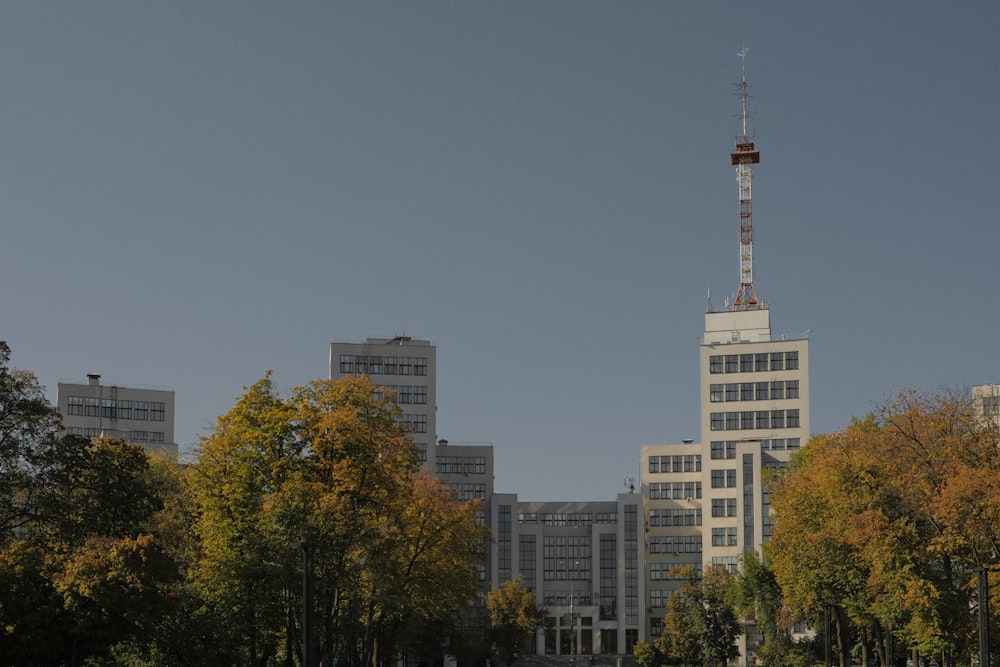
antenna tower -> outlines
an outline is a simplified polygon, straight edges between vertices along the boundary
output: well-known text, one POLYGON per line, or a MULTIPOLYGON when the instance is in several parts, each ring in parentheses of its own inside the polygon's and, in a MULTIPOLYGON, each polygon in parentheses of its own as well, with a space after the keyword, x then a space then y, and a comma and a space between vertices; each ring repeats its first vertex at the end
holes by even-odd
POLYGON ((738 53, 743 65, 740 93, 742 106, 742 141, 737 140, 734 152, 731 155, 731 164, 736 166, 739 189, 740 224, 740 286, 732 306, 733 311, 757 309, 761 307, 753 282, 753 242, 751 185, 752 179, 752 169, 750 165, 759 163, 760 155, 753 142, 747 135, 747 108, 748 86, 745 74, 745 59, 749 49, 744 46, 738 53))

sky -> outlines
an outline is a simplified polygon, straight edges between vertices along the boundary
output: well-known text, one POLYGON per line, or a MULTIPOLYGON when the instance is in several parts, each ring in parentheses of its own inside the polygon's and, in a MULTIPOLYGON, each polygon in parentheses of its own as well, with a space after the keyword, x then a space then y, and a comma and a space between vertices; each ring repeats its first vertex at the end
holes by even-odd
POLYGON ((174 389, 176 440, 187 457, 244 390, 270 370, 282 391, 328 375, 329 343, 406 334, 438 346, 438 438, 494 444, 496 490, 534 501, 613 500, 630 474, 638 477, 641 446, 699 438, 698 354, 709 290, 716 309, 739 288, 739 192, 729 156, 740 128, 738 86, 746 66, 751 129, 762 156, 753 178, 755 288, 770 307, 773 334, 810 332, 811 431, 835 432, 905 387, 929 391, 1000 381, 997 159, 1000 137, 996 34, 1000 5, 993 2, 527 2, 199 2, 21 2, 0 3, 0 337, 12 346, 12 366, 34 371, 54 403, 57 383, 101 373, 102 383, 174 389))

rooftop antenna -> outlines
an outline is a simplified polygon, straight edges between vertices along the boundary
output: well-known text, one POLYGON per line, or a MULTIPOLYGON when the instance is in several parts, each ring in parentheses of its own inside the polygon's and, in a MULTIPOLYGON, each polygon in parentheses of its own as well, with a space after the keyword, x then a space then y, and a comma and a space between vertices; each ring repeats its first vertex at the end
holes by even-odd
POLYGON ((752 195, 751 191, 752 173, 751 164, 759 163, 760 155, 752 139, 747 135, 747 110, 748 88, 745 71, 745 62, 750 48, 743 46, 736 54, 741 58, 742 74, 740 86, 742 133, 742 141, 737 139, 735 150, 731 155, 731 164, 736 166, 739 189, 740 223, 740 285, 732 307, 733 311, 757 309, 761 307, 753 282, 753 240, 752 217, 752 195))

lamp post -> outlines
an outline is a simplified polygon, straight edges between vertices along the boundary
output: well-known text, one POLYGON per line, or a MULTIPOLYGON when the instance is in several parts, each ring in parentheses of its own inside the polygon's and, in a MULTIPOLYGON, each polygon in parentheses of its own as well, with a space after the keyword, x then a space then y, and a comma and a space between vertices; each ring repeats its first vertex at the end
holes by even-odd
POLYGON ((305 541, 292 544, 293 548, 298 548, 302 550, 303 558, 303 609, 302 616, 303 638, 303 667, 314 667, 315 663, 314 650, 314 626, 313 617, 314 613, 313 592, 313 573, 315 545, 305 541))

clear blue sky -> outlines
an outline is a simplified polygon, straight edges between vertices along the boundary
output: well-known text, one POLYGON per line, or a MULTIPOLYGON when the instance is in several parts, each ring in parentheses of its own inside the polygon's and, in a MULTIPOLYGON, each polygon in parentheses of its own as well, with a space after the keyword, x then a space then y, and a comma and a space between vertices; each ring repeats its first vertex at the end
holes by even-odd
POLYGON ((54 402, 57 381, 99 372, 108 383, 172 387, 177 397, 177 440, 187 449, 269 368, 283 388, 328 376, 328 342, 404 333, 438 345, 438 437, 495 444, 497 489, 531 500, 607 500, 623 488, 624 475, 637 474, 640 446, 698 437, 698 349, 708 289, 717 307, 738 288, 738 191, 729 156, 738 128, 739 47, 746 43, 753 129, 763 158, 753 177, 756 290, 770 304, 774 333, 811 331, 812 429, 834 431, 901 388, 940 389, 1000 380, 997 159, 1000 154, 1000 89, 997 68, 1000 4, 992 2, 573 2, 11 2, 0 5, 0 334, 13 347, 13 365, 36 372, 54 402))

